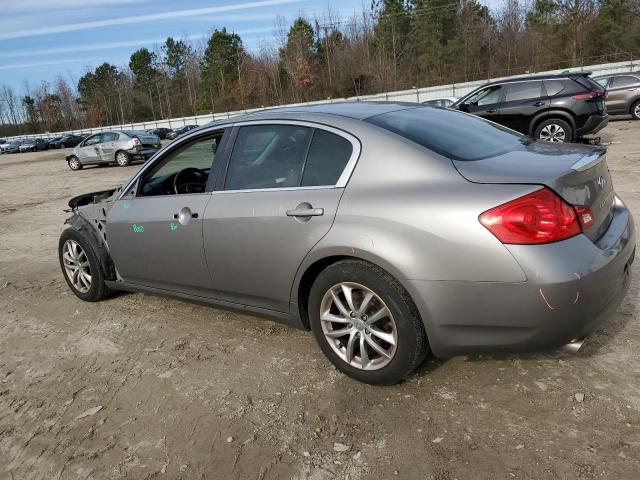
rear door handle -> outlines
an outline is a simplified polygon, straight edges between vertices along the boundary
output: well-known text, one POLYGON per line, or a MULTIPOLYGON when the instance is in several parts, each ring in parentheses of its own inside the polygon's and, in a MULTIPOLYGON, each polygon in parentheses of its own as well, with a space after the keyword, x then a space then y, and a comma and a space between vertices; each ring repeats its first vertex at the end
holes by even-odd
POLYGON ((494 108, 492 108, 486 111, 488 113, 495 113, 497 110, 494 108))
POLYGON ((286 215, 292 217, 303 217, 320 216, 324 215, 324 208, 303 208, 299 209, 286 210, 286 215))

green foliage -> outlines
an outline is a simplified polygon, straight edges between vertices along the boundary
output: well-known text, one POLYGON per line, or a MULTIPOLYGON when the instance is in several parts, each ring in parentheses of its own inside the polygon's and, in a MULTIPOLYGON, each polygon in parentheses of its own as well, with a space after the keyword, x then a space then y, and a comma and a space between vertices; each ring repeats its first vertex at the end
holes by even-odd
POLYGON ((182 74, 186 65, 188 56, 193 54, 191 47, 181 40, 175 41, 172 37, 168 37, 162 47, 163 52, 165 56, 164 61, 168 68, 170 76, 177 76, 182 74))
POLYGON ((141 48, 133 53, 130 58, 129 67, 135 76, 136 84, 139 85, 149 83, 154 77, 156 72, 155 69, 156 55, 148 50, 147 48, 141 48))
POLYGON ((202 62, 202 77, 207 89, 212 89, 220 96, 226 96, 234 78, 238 73, 238 69, 242 56, 245 55, 240 36, 235 33, 228 33, 224 27, 222 30, 215 30, 209 39, 204 54, 202 62))

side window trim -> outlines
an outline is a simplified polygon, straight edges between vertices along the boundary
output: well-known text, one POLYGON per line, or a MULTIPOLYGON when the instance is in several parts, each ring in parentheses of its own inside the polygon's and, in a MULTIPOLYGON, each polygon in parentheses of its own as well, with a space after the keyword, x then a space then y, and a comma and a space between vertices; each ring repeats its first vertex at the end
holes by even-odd
POLYGON ((297 190, 345 188, 354 170, 360 156, 361 150, 361 144, 358 138, 347 132, 338 128, 328 125, 309 121, 291 120, 254 120, 252 121, 233 123, 233 131, 229 137, 228 147, 225 153, 225 160, 224 173, 216 184, 215 193, 239 193, 297 190), (236 141, 238 132, 241 127, 253 125, 289 125, 304 126, 312 129, 313 131, 307 146, 301 175, 299 183, 301 183, 303 174, 312 140, 316 130, 321 129, 340 136, 344 138, 350 142, 352 146, 352 153, 342 173, 335 185, 309 186, 303 186, 276 188, 264 188, 233 190, 224 190, 224 184, 225 184, 232 151, 236 141))

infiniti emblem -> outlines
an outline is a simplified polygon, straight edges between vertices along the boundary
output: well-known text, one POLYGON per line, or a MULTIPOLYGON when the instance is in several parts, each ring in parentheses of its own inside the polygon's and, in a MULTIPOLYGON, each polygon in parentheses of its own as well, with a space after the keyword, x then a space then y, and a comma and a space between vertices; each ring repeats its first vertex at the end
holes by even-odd
POLYGON ((597 185, 602 189, 604 188, 606 184, 606 180, 604 176, 600 175, 597 180, 597 185))

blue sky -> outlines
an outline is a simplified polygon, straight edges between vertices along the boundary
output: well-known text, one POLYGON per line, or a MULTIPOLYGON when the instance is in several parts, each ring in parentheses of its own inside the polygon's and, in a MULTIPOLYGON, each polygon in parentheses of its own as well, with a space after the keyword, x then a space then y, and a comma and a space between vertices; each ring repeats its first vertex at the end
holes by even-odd
POLYGON ((261 43, 273 43, 276 20, 280 14, 290 23, 298 14, 321 17, 329 10, 337 17, 349 18, 356 12, 361 12, 363 3, 370 6, 369 0, 326 0, 320 1, 294 0, 159 0, 2 0, 3 28, 0 33, 0 85, 12 86, 22 94, 25 79, 33 89, 43 81, 51 81, 59 74, 74 84, 88 68, 95 67, 106 61, 121 66, 126 65, 131 53, 138 48, 162 43, 166 37, 188 37, 195 41, 205 36, 214 29, 224 27, 240 34, 247 48, 251 50, 258 49, 261 43))

